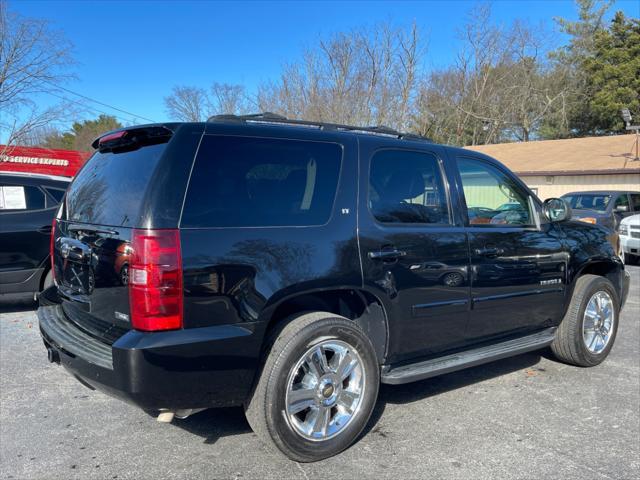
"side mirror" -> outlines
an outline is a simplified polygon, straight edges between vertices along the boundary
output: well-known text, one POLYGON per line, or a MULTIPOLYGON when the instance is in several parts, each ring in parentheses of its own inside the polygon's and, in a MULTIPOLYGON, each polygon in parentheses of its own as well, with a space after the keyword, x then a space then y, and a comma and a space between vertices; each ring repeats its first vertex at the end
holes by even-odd
POLYGON ((546 216, 549 221, 553 223, 565 221, 570 219, 572 215, 571 207, 563 200, 559 198, 550 198, 545 200, 542 207, 544 215, 546 216))
POLYGON ((626 205, 620 205, 616 206, 614 211, 618 213, 625 213, 629 211, 629 207, 626 205))

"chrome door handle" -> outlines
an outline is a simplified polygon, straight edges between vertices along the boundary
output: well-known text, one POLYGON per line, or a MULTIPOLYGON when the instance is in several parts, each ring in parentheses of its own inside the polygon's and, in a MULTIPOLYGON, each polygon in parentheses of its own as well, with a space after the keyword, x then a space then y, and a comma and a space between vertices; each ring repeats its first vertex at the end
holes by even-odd
POLYGON ((407 252, 395 249, 382 250, 376 251, 370 251, 368 254, 369 258, 376 260, 393 260, 403 256, 406 256, 407 252))
POLYGON ((490 257, 496 257, 501 255, 505 253, 504 249, 500 248, 490 247, 486 247, 488 248, 479 248, 475 250, 476 255, 481 256, 490 257))

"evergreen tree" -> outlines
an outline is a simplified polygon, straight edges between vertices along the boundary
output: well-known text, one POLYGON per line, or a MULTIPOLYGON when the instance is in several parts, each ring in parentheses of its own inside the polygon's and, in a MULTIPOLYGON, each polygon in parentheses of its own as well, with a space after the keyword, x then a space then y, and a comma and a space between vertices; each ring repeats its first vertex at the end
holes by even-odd
POLYGON ((54 133, 48 136, 42 145, 49 148, 55 148, 84 151, 92 151, 91 144, 93 140, 103 133, 123 127, 122 125, 115 117, 107 115, 100 115, 96 120, 85 120, 81 122, 74 122, 70 131, 62 133, 54 133))
POLYGON ((640 19, 627 19, 622 12, 617 12, 609 29, 600 31, 596 34, 593 48, 594 54, 584 60, 583 65, 587 80, 587 91, 589 95, 588 107, 590 114, 588 119, 591 123, 588 127, 593 132, 598 134, 624 131, 624 123, 619 112, 623 108, 628 108, 640 118, 640 19))

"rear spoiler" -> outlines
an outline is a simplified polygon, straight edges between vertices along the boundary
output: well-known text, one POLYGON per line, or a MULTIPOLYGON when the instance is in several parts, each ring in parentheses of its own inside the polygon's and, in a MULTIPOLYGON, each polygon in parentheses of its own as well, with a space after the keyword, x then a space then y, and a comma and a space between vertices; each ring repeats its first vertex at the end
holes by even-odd
POLYGON ((141 126, 111 131, 106 133, 95 139, 92 143, 92 147, 102 152, 128 150, 135 149, 145 145, 150 145, 167 142, 175 132, 168 125, 144 125, 141 126))

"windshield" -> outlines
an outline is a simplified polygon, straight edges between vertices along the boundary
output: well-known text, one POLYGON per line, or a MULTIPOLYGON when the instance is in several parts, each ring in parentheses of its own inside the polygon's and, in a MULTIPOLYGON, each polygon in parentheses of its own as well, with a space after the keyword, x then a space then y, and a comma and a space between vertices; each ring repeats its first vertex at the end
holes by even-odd
POLYGON ((568 202, 573 209, 590 209, 602 213, 606 212, 607 206, 612 196, 608 194, 578 194, 576 195, 568 195, 561 197, 567 202, 568 202))

